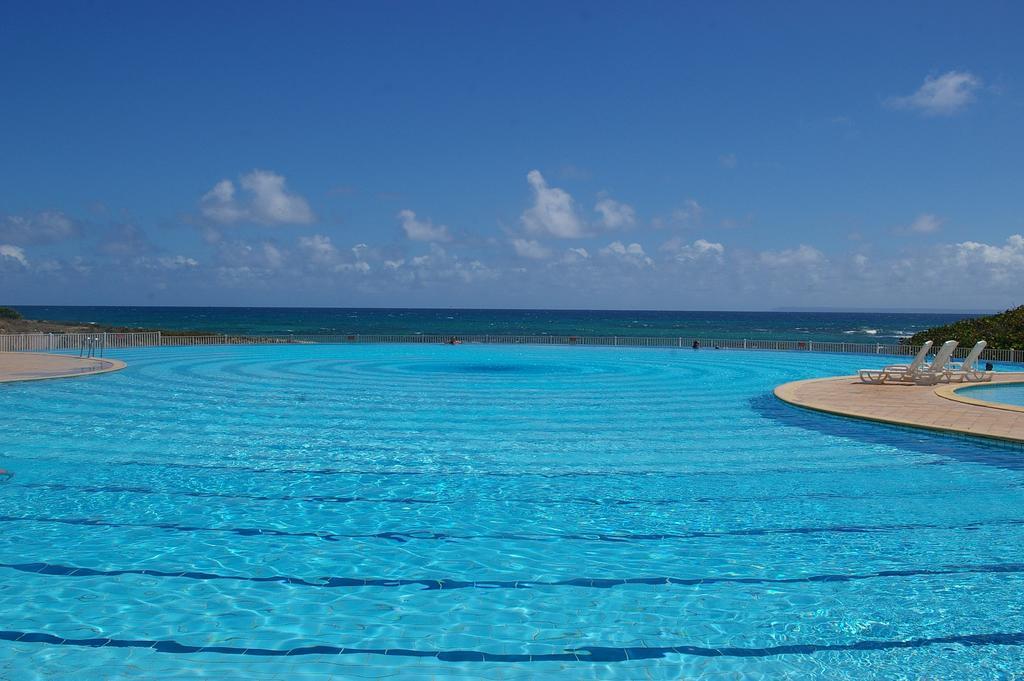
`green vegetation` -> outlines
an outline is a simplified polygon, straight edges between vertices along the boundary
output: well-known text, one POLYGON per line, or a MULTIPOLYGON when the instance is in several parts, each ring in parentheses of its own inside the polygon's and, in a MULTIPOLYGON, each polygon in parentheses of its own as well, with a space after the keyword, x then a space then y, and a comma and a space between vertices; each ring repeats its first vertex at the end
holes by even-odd
POLYGON ((933 328, 916 334, 902 342, 912 345, 920 345, 926 340, 932 340, 938 345, 947 340, 958 340, 961 346, 971 346, 979 340, 987 340, 989 348, 1009 349, 1007 348, 1024 349, 1024 305, 995 315, 961 320, 949 325, 933 328))
POLYGON ((7 307, 0 307, 0 319, 8 319, 15 320, 22 319, 22 314, 13 308, 7 307))

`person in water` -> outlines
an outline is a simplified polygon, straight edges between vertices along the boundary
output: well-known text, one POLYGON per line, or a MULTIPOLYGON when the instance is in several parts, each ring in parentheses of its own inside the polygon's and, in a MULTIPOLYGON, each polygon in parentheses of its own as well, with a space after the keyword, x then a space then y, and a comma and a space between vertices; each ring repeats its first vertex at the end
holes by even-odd
POLYGON ((693 349, 696 350, 700 349, 700 344, 699 340, 694 340, 692 346, 693 349))

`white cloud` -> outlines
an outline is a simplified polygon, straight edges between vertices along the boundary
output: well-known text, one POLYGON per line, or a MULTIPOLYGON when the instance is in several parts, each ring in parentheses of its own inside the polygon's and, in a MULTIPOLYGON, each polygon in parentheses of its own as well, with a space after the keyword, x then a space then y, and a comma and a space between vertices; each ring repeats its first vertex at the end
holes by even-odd
POLYGON ((234 202, 235 188, 233 183, 226 179, 219 182, 206 194, 201 198, 200 207, 202 214, 212 220, 222 223, 229 223, 244 219, 246 212, 234 202))
POLYGON ((690 225, 699 223, 703 217, 704 211, 703 207, 694 199, 690 198, 685 201, 683 206, 677 209, 673 213, 673 219, 676 221, 685 225, 690 225))
POLYGON ((659 217, 652 221, 652 226, 656 229, 661 229, 670 226, 674 226, 686 228, 698 225, 701 223, 704 213, 703 207, 695 199, 689 198, 684 201, 682 206, 674 210, 668 220, 659 217))
POLYGON ((217 253, 221 270, 231 273, 233 278, 238 278, 242 275, 251 276, 258 276, 261 272, 278 271, 282 269, 288 257, 287 252, 275 244, 268 241, 258 242, 234 241, 224 241, 217 244, 217 253))
POLYGON ((961 242, 948 247, 951 251, 956 262, 961 265, 968 265, 974 263, 978 263, 997 268, 1019 268, 1024 274, 1024 236, 1017 234, 1009 236, 1005 245, 997 246, 971 241, 961 242))
POLYGON ((571 248, 567 249, 562 258, 562 263, 574 263, 586 261, 590 258, 590 255, 586 248, 578 247, 580 248, 571 248))
POLYGON ((314 235, 301 237, 298 240, 299 249, 305 253, 311 262, 317 265, 330 266, 337 264, 339 257, 339 253, 329 236, 315 234, 314 235))
POLYGON ((539 170, 532 170, 527 174, 527 179, 534 193, 534 204, 522 214, 521 221, 528 232, 538 234, 547 234, 559 238, 580 238, 586 236, 586 228, 576 212, 574 201, 568 193, 558 188, 549 187, 539 170))
POLYGON ((254 171, 241 178, 240 185, 253 196, 251 210, 258 221, 273 223, 308 223, 313 221, 313 215, 306 200, 299 195, 287 192, 284 177, 267 171, 254 171))
POLYGON ((407 238, 414 241, 441 242, 451 241, 452 237, 447 227, 443 225, 435 225, 429 220, 419 220, 413 211, 405 209, 399 212, 397 216, 401 222, 402 226, 407 238))
POLYGON ((468 284, 497 278, 499 273, 479 260, 465 261, 454 254, 450 254, 437 244, 431 243, 429 253, 413 257, 405 263, 389 269, 398 281, 407 284, 439 284, 454 281, 468 284))
POLYGON ((365 274, 371 271, 371 265, 367 262, 359 260, 353 263, 341 263, 335 268, 339 271, 350 271, 365 274))
POLYGON ((263 256, 268 266, 272 269, 278 269, 284 264, 285 256, 284 252, 279 248, 273 244, 265 241, 262 245, 263 256))
POLYGON ((0 221, 0 240, 16 244, 31 244, 60 242, 77 236, 79 232, 78 226, 62 212, 56 211, 44 211, 31 216, 6 215, 0 221))
POLYGON ((796 248, 777 251, 764 251, 759 254, 759 259, 762 263, 771 267, 785 267, 797 265, 816 265, 825 262, 825 255, 818 250, 808 245, 800 245, 796 248))
POLYGON ((546 259, 550 257, 552 253, 550 249, 542 244, 535 240, 529 240, 520 238, 512 239, 512 244, 515 251, 518 256, 533 259, 546 259))
POLYGON ((35 269, 40 272, 49 273, 53 273, 60 272, 64 266, 62 262, 56 259, 48 259, 35 263, 35 269))
POLYGON ((952 115, 962 110, 975 99, 976 93, 983 83, 979 78, 968 72, 953 70, 938 76, 927 76, 919 89, 910 95, 891 97, 886 101, 887 106, 897 109, 917 110, 926 115, 952 115))
POLYGON ((94 266, 81 256, 73 256, 69 263, 70 267, 76 272, 83 275, 89 275, 94 271, 94 266))
POLYGON ((923 234, 935 232, 939 229, 943 221, 938 217, 932 214, 921 214, 907 227, 910 232, 923 234))
POLYGON ((0 247, 0 258, 7 259, 13 259, 26 268, 29 264, 23 249, 17 246, 9 244, 2 244, 0 247))
POLYGON ((174 270, 190 268, 194 268, 198 266, 199 262, 193 258, 181 255, 175 256, 167 256, 158 258, 157 261, 161 267, 165 269, 174 270))
POLYGON ((234 183, 227 179, 219 181, 200 201, 200 209, 203 215, 213 221, 226 224, 247 221, 265 224, 308 224, 316 219, 305 198, 286 189, 284 177, 269 171, 254 170, 240 178, 239 185, 245 196, 240 199, 234 183))
POLYGON ((941 244, 930 248, 915 251, 901 258, 880 262, 875 271, 884 270, 888 279, 914 283, 917 287, 927 291, 933 299, 937 294, 944 300, 956 300, 977 301, 979 295, 998 297, 1006 303, 990 303, 994 306, 1002 304, 1019 304, 1019 292, 1024 289, 1024 235, 1012 234, 1001 245, 974 241, 941 244))
POLYGON ((611 230, 632 227, 636 221, 634 208, 627 204, 616 201, 610 198, 603 198, 596 203, 595 209, 600 215, 600 224, 607 229, 611 230))
POLYGON ((309 263, 315 267, 326 271, 367 273, 373 268, 365 259, 370 250, 366 243, 358 243, 350 249, 355 260, 351 261, 335 246, 329 236, 318 234, 298 238, 298 250, 307 257, 309 263))
POLYGON ((599 251, 600 255, 607 257, 611 257, 621 261, 629 263, 639 267, 644 266, 653 266, 653 260, 647 256, 644 250, 640 244, 635 242, 627 245, 619 241, 615 241, 599 251))
POLYGON ((698 239, 688 244, 677 237, 664 243, 660 250, 671 253, 676 261, 683 262, 690 262, 706 258, 721 260, 725 252, 725 247, 720 243, 708 241, 704 239, 698 239))
POLYGON ((728 153, 720 155, 719 160, 719 165, 724 168, 731 169, 736 168, 737 164, 737 156, 733 153, 728 153))

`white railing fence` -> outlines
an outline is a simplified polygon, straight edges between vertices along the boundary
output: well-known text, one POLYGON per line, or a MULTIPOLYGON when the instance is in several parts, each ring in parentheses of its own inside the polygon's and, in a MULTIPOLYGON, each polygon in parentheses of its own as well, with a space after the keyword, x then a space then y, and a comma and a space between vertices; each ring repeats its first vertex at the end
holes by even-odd
MULTIPOLYGON (((705 349, 751 350, 870 354, 904 356, 912 356, 919 350, 919 346, 892 344, 750 339, 716 339, 685 337, 512 335, 489 335, 441 334, 423 335, 336 334, 200 335, 166 335, 159 332, 68 334, 0 334, 0 351, 44 351, 77 350, 90 339, 100 338, 104 349, 168 346, 303 344, 402 343, 447 344, 454 339, 466 344, 519 344, 675 348, 691 348, 696 340, 705 349)), ((981 360, 1024 363, 1024 350, 987 348, 982 354, 981 360)), ((958 348, 953 357, 963 358, 970 350, 970 346, 958 348)))
POLYGON ((45 351, 79 350, 91 340, 100 339, 106 349, 154 346, 160 345, 161 332, 106 333, 59 333, 0 334, 0 351, 45 351))

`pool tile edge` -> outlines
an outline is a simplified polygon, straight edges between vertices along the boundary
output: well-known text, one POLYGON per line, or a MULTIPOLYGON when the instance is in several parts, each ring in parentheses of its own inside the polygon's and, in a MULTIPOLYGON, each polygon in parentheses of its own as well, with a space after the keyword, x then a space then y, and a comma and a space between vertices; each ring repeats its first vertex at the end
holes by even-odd
MULTIPOLYGON (((1001 442, 1024 448, 1024 409, 1006 405, 1009 409, 996 407, 994 403, 986 403, 968 398, 945 396, 940 390, 952 393, 958 388, 967 386, 941 386, 937 388, 910 386, 871 386, 860 383, 857 376, 835 376, 788 382, 775 387, 773 393, 776 398, 788 404, 818 412, 890 425, 919 429, 946 434, 1001 442), (911 396, 914 410, 932 410, 937 402, 953 409, 953 419, 959 418, 966 424, 960 427, 954 423, 936 423, 918 419, 873 413, 856 405, 848 407, 835 404, 834 399, 844 390, 843 386, 882 390, 906 390, 901 395, 911 396), (806 395, 808 386, 812 388, 816 395, 806 395), (1012 429, 1013 433, 1003 432, 1012 429)), ((1015 383, 1024 382, 1024 373, 999 374, 1000 382, 1015 383)))

